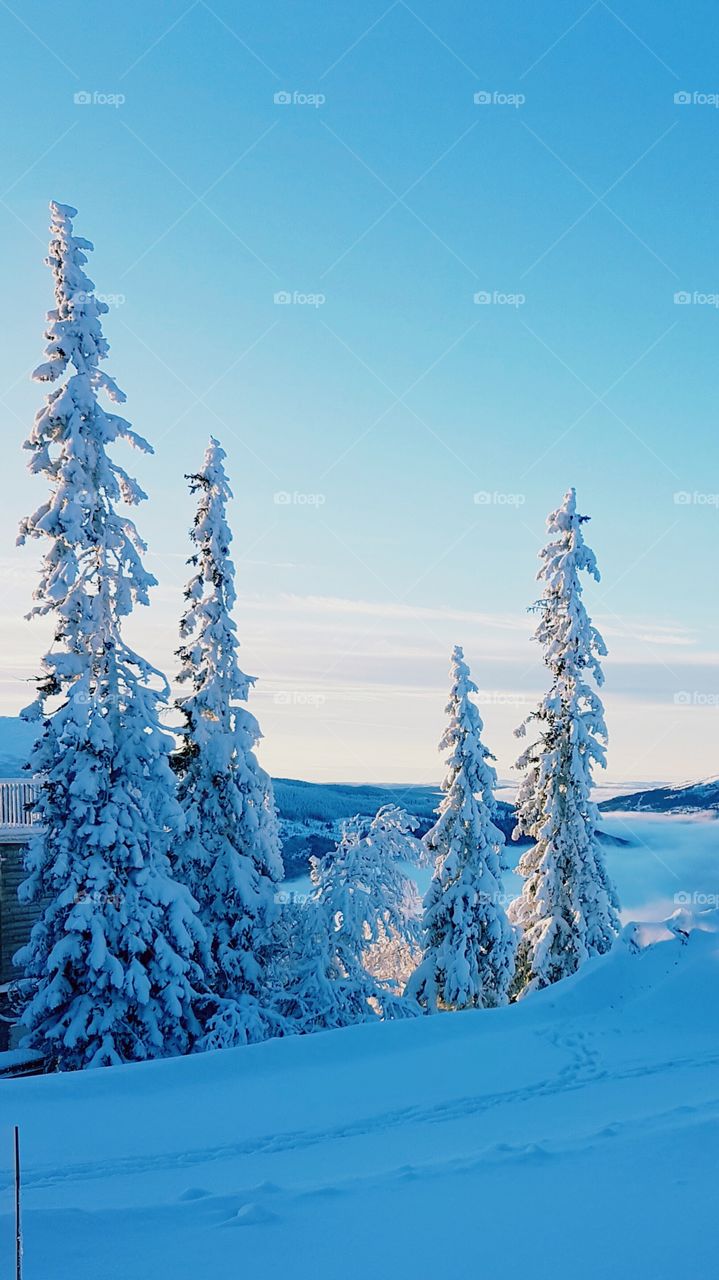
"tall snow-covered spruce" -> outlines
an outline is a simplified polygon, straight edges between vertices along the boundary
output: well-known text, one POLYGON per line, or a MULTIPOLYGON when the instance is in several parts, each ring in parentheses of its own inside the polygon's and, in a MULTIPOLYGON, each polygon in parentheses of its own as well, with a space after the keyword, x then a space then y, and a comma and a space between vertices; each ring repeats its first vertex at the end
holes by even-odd
POLYGON ((23 715, 43 723, 30 765, 42 780, 38 811, 45 831, 30 844, 21 899, 48 901, 28 943, 15 959, 26 969, 24 1023, 26 1043, 43 1051, 49 1062, 66 1070, 183 1053, 192 1049, 199 1031, 197 1011, 203 976, 197 959, 202 932, 190 893, 171 879, 168 851, 183 823, 168 757, 173 743, 158 723, 159 704, 167 699, 166 681, 123 640, 122 621, 137 603, 146 604, 154 579, 142 565, 143 544, 130 517, 115 510, 117 500, 133 506, 146 495, 107 451, 120 439, 146 452, 152 451, 123 418, 102 408, 97 396, 103 391, 113 403, 126 398, 98 363, 108 355, 100 318, 107 311, 83 269, 91 243, 73 235, 74 209, 52 202, 49 264, 54 276, 56 308, 48 313, 46 361, 33 374, 36 380, 54 383, 73 370, 48 396, 25 446, 31 453, 30 471, 47 477, 51 494, 35 513, 22 522, 18 542, 39 538, 48 542, 31 615, 52 615, 55 641, 43 660, 36 701, 23 715))
POLYGON ((178 797, 185 816, 185 832, 175 849, 177 874, 196 897, 207 938, 206 963, 208 982, 219 1003, 202 1044, 213 1047, 258 1041, 278 1032, 281 1023, 270 994, 267 970, 271 943, 269 932, 275 911, 276 886, 283 874, 278 826, 271 781, 253 753, 261 734, 256 719, 243 705, 255 680, 240 671, 237 654, 239 645, 231 613, 236 599, 226 506, 232 495, 223 464, 226 455, 217 440, 211 437, 200 472, 189 477, 191 493, 199 495, 198 509, 190 536, 194 549, 189 561, 194 571, 185 591, 186 609, 180 623, 179 680, 192 690, 177 702, 186 722, 176 763, 180 777, 178 797))
POLYGON ((514 971, 515 939, 502 905, 501 854, 505 838, 494 822, 496 777, 491 755, 481 740, 483 724, 471 695, 477 692, 461 648, 455 647, 452 654, 450 699, 446 709, 449 722, 438 749, 449 752, 437 820, 425 837, 426 848, 436 857, 434 874, 424 902, 424 956, 408 985, 408 993, 431 1012, 441 1009, 488 1008, 506 1004, 514 971))
POLYGON ((598 813, 590 798, 594 765, 605 766, 606 730, 602 703, 594 687, 604 684, 600 658, 606 655, 604 642, 588 616, 582 600, 581 572, 599 580, 595 556, 584 540, 582 527, 588 518, 577 513, 575 490, 570 488, 561 506, 547 518, 550 540, 540 554, 542 564, 537 576, 545 585, 536 609, 541 617, 534 638, 542 645, 550 679, 549 691, 518 731, 522 737, 528 726, 537 726, 537 737, 520 758, 517 766, 525 771, 517 806, 517 831, 530 836, 534 844, 520 859, 518 870, 524 878, 523 894, 510 905, 510 919, 522 929, 515 988, 517 995, 546 986, 576 971, 584 959, 609 951, 619 930, 617 897, 607 875, 597 836, 598 813))

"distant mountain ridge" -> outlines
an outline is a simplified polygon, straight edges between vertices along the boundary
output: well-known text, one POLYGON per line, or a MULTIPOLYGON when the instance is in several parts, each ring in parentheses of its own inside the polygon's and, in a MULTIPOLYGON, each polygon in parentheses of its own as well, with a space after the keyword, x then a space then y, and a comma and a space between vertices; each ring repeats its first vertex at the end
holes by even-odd
POLYGON ((719 775, 695 783, 672 787, 668 786, 652 788, 638 791, 601 802, 599 807, 602 812, 647 812, 684 814, 688 813, 712 811, 719 812, 719 775))
MULTIPOLYGON (((276 779, 273 784, 279 812, 285 870, 288 880, 307 873, 310 857, 323 855, 333 848, 340 836, 343 821, 357 814, 363 817, 373 817, 380 806, 391 803, 399 804, 418 819, 417 835, 422 836, 429 830, 442 795, 440 788, 417 785, 376 785, 321 784, 288 779, 276 779)), ((523 847, 531 842, 526 837, 512 838, 516 820, 514 805, 498 799, 495 821, 503 833, 507 843, 523 847)), ((621 837, 600 831, 601 842, 612 845, 626 845, 630 842, 621 837)))
POLYGON ((347 818, 357 814, 374 816, 380 806, 392 803, 400 805, 419 818, 431 816, 441 797, 440 787, 429 787, 416 784, 405 785, 317 783, 277 777, 273 782, 276 801, 281 814, 298 819, 330 820, 347 818))
MULTIPOLYGON (((353 816, 372 817, 382 805, 393 803, 405 808, 419 820, 418 834, 423 835, 432 824, 441 796, 440 787, 414 784, 325 784, 278 777, 273 782, 276 802, 279 810, 284 862, 288 878, 306 874, 310 855, 320 856, 332 848, 340 836, 343 821, 353 816)), ((719 808, 719 778, 685 788, 653 788, 603 801, 599 806, 602 811, 690 812, 694 809, 719 808)), ((22 777, 38 727, 24 722, 17 717, 0 717, 0 778, 22 777)), ((509 844, 515 824, 514 805, 499 799, 496 820, 509 844)), ((627 843, 620 838, 602 833, 602 840, 611 843, 627 843)), ((529 843, 523 838, 513 844, 529 843)))
POLYGON ((398 803, 419 819, 421 835, 430 828, 433 812, 440 799, 440 789, 423 787, 418 785, 389 787, 377 785, 323 784, 283 778, 273 780, 274 795, 279 812, 283 859, 286 877, 292 879, 307 873, 310 856, 321 857, 334 847, 340 836, 343 822, 352 816, 372 817, 383 804, 398 803))

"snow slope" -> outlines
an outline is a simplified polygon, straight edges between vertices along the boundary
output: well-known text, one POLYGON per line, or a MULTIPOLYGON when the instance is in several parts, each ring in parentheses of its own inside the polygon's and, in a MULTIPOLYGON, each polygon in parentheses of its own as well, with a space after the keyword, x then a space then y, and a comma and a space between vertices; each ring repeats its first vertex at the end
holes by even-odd
POLYGON ((29 758, 33 746, 38 734, 37 726, 23 721, 18 717, 0 716, 0 778, 14 778, 23 776, 25 763, 29 758))
POLYGON ((698 782, 676 787, 655 787, 615 797, 600 804, 601 810, 639 812, 675 813, 679 814, 719 810, 719 777, 712 777, 698 782))
POLYGON ((189 1058, 74 1075, 14 1080, 0 1085, 0 1271, 10 1273, 12 1253, 10 1125, 20 1123, 25 1167, 25 1280, 203 1280, 210 1277, 292 1280, 462 1280, 483 1275, 551 1280, 715 1274, 715 1172, 719 1155, 719 939, 716 912, 701 916, 686 945, 657 926, 646 934, 664 939, 635 954, 624 943, 574 977, 511 1008, 367 1026, 189 1058))

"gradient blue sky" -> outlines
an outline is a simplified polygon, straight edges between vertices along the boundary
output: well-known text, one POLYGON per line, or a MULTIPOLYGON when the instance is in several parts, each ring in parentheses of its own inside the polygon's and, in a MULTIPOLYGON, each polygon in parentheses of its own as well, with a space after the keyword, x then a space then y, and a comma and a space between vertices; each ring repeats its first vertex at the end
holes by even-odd
POLYGON ((667 0, 454 3, 296 0, 96 5, 78 17, 42 2, 2 3, 2 263, 6 323, 0 358, 6 477, 0 568, 4 579, 2 713, 18 710, 44 642, 43 628, 19 621, 28 604, 39 549, 13 550, 16 521, 43 498, 42 482, 28 479, 20 445, 43 394, 26 376, 39 359, 52 282, 43 264, 49 197, 78 206, 77 230, 97 245, 89 270, 99 292, 116 296, 106 321, 111 371, 128 394, 127 416, 156 446, 156 457, 134 465, 151 498, 137 515, 159 583, 152 608, 132 622, 133 637, 155 661, 171 670, 191 508, 182 477, 199 462, 209 432, 220 437, 230 457, 243 665, 261 678, 252 702, 265 732, 262 759, 274 773, 329 780, 435 781, 450 647, 462 642, 482 692, 488 739, 507 778, 516 753, 512 730, 543 686, 528 615, 545 515, 574 483, 604 578, 585 598, 609 645, 606 692, 612 780, 678 779, 716 772, 719 674, 716 598, 719 471, 717 421, 719 309, 708 300, 677 305, 674 293, 719 294, 716 174, 719 168, 719 109, 704 100, 675 103, 674 94, 717 94, 718 10, 707 0, 685 9, 667 0), (324 295, 322 305, 275 303, 278 291, 324 295), (476 292, 524 295, 522 305, 474 303, 476 292), (523 105, 473 102, 479 92, 525 96, 523 105), (277 93, 325 96, 322 105, 274 103, 277 93), (73 101, 81 93, 125 96, 121 106, 73 101))

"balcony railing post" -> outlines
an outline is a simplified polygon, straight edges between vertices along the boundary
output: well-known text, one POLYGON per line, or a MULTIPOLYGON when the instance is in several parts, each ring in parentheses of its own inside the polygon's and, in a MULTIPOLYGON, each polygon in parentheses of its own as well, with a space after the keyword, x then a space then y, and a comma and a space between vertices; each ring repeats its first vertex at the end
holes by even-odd
POLYGON ((28 832, 31 827, 37 823, 39 815, 32 811, 31 807, 36 802, 39 792, 39 784, 35 781, 28 781, 21 779, 0 779, 0 829, 6 836, 14 831, 20 834, 28 832))

